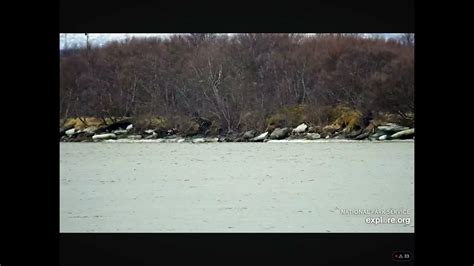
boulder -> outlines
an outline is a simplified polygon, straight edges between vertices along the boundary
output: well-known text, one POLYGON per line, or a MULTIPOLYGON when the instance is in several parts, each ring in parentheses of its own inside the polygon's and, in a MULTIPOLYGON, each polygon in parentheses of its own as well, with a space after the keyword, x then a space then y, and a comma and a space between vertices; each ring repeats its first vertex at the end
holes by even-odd
POLYGON ((317 133, 307 133, 305 136, 305 138, 311 140, 320 139, 321 137, 321 135, 317 133))
POLYGON ((171 135, 163 137, 165 139, 175 139, 179 137, 176 135, 171 135))
POLYGON ((400 131, 390 136, 391 139, 404 139, 413 137, 415 133, 415 129, 413 127, 412 129, 408 129, 406 130, 400 131))
POLYGON ((174 134, 169 135, 171 134, 169 134, 169 130, 163 129, 155 129, 154 131, 158 136, 160 138, 167 137, 173 135, 176 135, 174 134))
POLYGON ((309 132, 307 133, 322 133, 322 127, 320 126, 310 126, 307 131, 309 132))
POLYGON ((166 130, 166 135, 169 136, 176 135, 178 132, 179 131, 175 128, 170 129, 166 130))
POLYGON ((378 131, 374 133, 375 134, 370 135, 370 138, 374 139, 378 139, 380 137, 384 135, 387 135, 382 131, 378 131))
POLYGON ((77 132, 73 135, 80 137, 91 138, 95 133, 96 132, 92 132, 83 130, 81 132, 77 132))
POLYGON ((296 134, 300 134, 305 132, 308 128, 308 126, 304 123, 303 123, 299 125, 294 129, 293 128, 292 133, 296 134))
POLYGON ((242 137, 244 140, 248 140, 254 138, 257 132, 254 130, 248 130, 250 131, 246 131, 242 137))
POLYGON ((149 130, 145 130, 144 133, 149 134, 156 134, 154 130, 150 129, 149 130))
POLYGON ((267 138, 267 137, 269 133, 267 132, 265 132, 251 139, 251 141, 258 142, 258 141, 262 141, 267 138))
POLYGON ((115 139, 118 137, 115 134, 111 133, 108 133, 104 134, 96 134, 93 136, 92 137, 93 140, 111 139, 115 139))
POLYGON ((387 124, 380 126, 377 127, 377 130, 383 131, 387 133, 391 132, 392 134, 401 131, 407 130, 410 128, 402 126, 401 126, 394 123, 387 123, 387 124))
POLYGON ((370 132, 365 132, 360 134, 353 139, 357 140, 362 140, 368 138, 370 136, 370 132))
POLYGON ((229 134, 225 134, 227 135, 223 137, 225 142, 237 142, 239 140, 243 140, 243 138, 239 137, 240 136, 236 133, 227 133, 229 134))
POLYGON ((73 138, 71 138, 71 142, 85 142, 90 141, 90 135, 83 132, 76 132, 73 136, 73 138))
POLYGON ((83 132, 88 133, 95 133, 98 129, 98 128, 94 126, 92 126, 85 128, 83 131, 83 132))
POLYGON ((238 137, 234 135, 228 135, 230 136, 226 136, 222 138, 221 139, 222 142, 240 142, 244 141, 243 139, 238 137))
POLYGON ((146 136, 145 139, 154 139, 158 138, 158 134, 153 131, 151 135, 146 136))
POLYGON ((358 129, 360 130, 355 130, 351 132, 348 135, 347 133, 347 138, 351 139, 355 138, 360 135, 363 131, 362 129, 358 129))
POLYGON ((283 139, 287 137, 291 131, 290 129, 285 127, 286 128, 276 128, 270 135, 270 139, 283 139))
POLYGON ((70 130, 70 129, 74 128, 73 126, 69 125, 69 126, 62 128, 60 128, 60 137, 64 136, 66 131, 70 130))
POLYGON ((290 134, 286 139, 290 140, 305 139, 306 135, 307 134, 290 134))
POLYGON ((70 136, 72 136, 75 132, 75 128, 72 128, 70 129, 66 131, 65 130, 65 135, 70 136))
POLYGON ((117 134, 116 133, 117 139, 128 139, 128 135, 126 134, 117 134))
POLYGON ((192 140, 192 143, 205 143, 206 142, 204 138, 196 138, 192 140))
POLYGON ((115 135, 120 135, 128 133, 128 131, 126 130, 115 130, 111 133, 117 134, 115 135))
POLYGON ((125 119, 117 122, 115 122, 109 125, 99 129, 98 132, 113 132, 114 130, 118 130, 127 128, 131 123, 129 119, 125 119))

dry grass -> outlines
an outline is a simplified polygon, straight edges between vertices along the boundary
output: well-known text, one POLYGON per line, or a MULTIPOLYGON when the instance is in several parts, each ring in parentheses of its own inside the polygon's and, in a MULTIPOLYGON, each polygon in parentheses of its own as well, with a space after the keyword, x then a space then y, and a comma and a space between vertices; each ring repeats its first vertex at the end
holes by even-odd
MULTIPOLYGON (((83 129, 90 126, 99 127, 103 125, 104 124, 102 120, 94 117, 83 117, 79 118, 78 117, 74 118, 69 118, 65 120, 63 125, 61 126, 63 127, 67 127, 71 126, 78 130, 83 129)), ((105 119, 108 124, 112 122, 110 119, 105 119)))
POLYGON ((141 116, 136 118, 135 117, 133 124, 134 124, 134 128, 142 130, 151 129, 166 129, 168 128, 167 124, 167 120, 165 118, 157 116, 141 116))
POLYGON ((324 131, 331 134, 336 131, 343 130, 350 131, 360 129, 362 126, 362 114, 360 111, 344 106, 339 105, 335 107, 322 107, 319 112, 319 125, 327 125, 323 127, 324 131))
POLYGON ((302 123, 307 122, 313 120, 312 117, 313 111, 310 106, 302 105, 294 105, 296 106, 287 107, 282 109, 277 113, 271 116, 266 119, 267 128, 272 129, 270 128, 283 127, 292 127, 292 128, 296 127, 302 123))
POLYGON ((353 109, 342 107, 343 108, 339 108, 338 112, 340 112, 340 116, 335 120, 333 124, 337 125, 338 127, 350 130, 358 129, 362 127, 361 123, 362 113, 359 111, 353 109))

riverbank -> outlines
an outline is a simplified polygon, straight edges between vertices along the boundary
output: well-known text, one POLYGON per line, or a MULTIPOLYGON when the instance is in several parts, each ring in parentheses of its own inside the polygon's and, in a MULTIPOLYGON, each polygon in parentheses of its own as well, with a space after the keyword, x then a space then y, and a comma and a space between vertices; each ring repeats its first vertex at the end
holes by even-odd
POLYGON ((230 142, 277 142, 281 141, 292 142, 306 142, 336 140, 343 140, 360 141, 364 140, 373 141, 404 140, 413 140, 415 136, 415 129, 394 123, 381 123, 377 125, 373 123, 369 123, 364 127, 357 125, 340 124, 334 123, 323 127, 317 126, 313 126, 309 123, 302 123, 295 127, 286 127, 268 126, 266 130, 262 132, 255 130, 250 130, 238 133, 234 132, 229 132, 225 134, 214 134, 208 130, 199 129, 199 127, 209 127, 209 125, 198 125, 195 134, 189 134, 180 131, 175 128, 135 128, 132 119, 112 123, 106 126, 95 126, 79 127, 72 125, 67 126, 60 129, 60 142, 98 142, 102 141, 115 142, 150 142, 179 143, 186 142, 195 143, 230 142))
MULTIPOLYGON (((130 139, 111 139, 99 141, 105 143, 191 143, 195 144, 200 143, 213 143, 220 142, 213 138, 199 138, 195 139, 189 138, 169 138, 165 139, 161 138, 159 139, 142 139, 138 140, 130 139)), ((414 142, 414 139, 406 139, 374 141, 370 140, 362 140, 340 139, 325 139, 313 140, 295 139, 291 140, 285 139, 283 140, 268 140, 263 143, 384 143, 389 142, 393 143, 402 142, 414 142)), ((250 142, 242 142, 245 143, 252 143, 250 142)))

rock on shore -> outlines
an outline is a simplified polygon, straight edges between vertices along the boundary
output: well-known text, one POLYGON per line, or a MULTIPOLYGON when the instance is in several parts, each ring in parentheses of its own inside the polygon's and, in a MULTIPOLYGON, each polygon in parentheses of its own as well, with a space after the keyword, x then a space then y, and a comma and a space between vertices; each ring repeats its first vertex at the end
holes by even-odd
POLYGON ((263 141, 267 137, 269 133, 267 132, 265 132, 261 134, 256 137, 255 137, 250 140, 256 142, 263 141))
MULTIPOLYGON (((141 126, 134 127, 130 120, 122 120, 111 125, 105 126, 96 125, 80 127, 73 127, 69 125, 60 129, 60 141, 71 142, 80 142, 123 139, 128 140, 149 140, 159 142, 173 143, 177 142, 196 143, 221 142, 266 142, 270 140, 310 140, 326 139, 379 140, 414 139, 414 128, 399 125, 395 123, 384 123, 378 124, 371 122, 369 124, 362 126, 355 124, 351 127, 347 124, 341 124, 333 123, 325 126, 302 123, 293 128, 288 126, 282 127, 267 127, 266 131, 259 134, 256 129, 251 129, 242 133, 230 131, 224 134, 221 129, 213 129, 212 133, 208 130, 202 134, 193 134, 189 137, 186 133, 174 128, 170 129, 164 128, 148 128, 141 126)), ((208 126, 207 120, 202 120, 204 125, 208 126)))

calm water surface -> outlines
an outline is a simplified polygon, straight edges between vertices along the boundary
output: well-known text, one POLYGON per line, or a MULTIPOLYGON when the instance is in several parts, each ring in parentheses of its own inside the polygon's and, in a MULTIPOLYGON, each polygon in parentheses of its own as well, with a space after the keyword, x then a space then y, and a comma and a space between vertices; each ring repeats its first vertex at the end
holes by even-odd
POLYGON ((213 143, 205 144, 171 143, 60 143, 60 232, 414 232, 414 141, 406 142, 292 143, 213 143), (384 219, 394 217, 399 223, 385 224, 367 223, 366 219, 380 217, 384 219), (344 210, 372 212, 360 214, 342 214, 344 210), (382 215, 374 211, 393 210, 392 215, 382 215))

